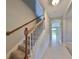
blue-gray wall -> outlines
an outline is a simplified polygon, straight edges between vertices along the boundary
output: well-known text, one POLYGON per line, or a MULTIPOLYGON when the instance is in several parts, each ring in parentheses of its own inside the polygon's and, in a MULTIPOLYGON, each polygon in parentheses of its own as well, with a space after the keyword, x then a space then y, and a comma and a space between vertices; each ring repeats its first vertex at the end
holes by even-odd
POLYGON ((41 15, 43 15, 43 9, 41 5, 40 4, 39 0, 23 0, 23 1, 34 13, 37 17, 41 15))

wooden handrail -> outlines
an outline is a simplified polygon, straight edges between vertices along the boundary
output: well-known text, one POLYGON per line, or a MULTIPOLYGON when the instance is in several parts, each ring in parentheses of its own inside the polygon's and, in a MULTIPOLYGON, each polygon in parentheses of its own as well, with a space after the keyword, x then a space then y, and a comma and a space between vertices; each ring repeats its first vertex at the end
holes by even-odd
POLYGON ((7 31, 6 34, 7 35, 9 35, 20 29, 29 24, 37 19, 38 19, 42 16, 44 15, 42 15, 38 17, 22 25, 16 28, 11 31, 7 31))

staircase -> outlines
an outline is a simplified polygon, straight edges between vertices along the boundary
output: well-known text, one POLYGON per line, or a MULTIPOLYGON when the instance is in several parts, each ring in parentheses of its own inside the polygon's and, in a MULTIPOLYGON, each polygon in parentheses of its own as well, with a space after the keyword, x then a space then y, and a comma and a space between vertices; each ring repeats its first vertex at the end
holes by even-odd
MULTIPOLYGON (((9 59, 24 59, 25 53, 25 44, 24 46, 25 42, 24 40, 23 43, 19 45, 17 49, 11 53, 9 59)), ((30 52, 28 50, 28 55, 29 59, 30 59, 30 52)), ((29 45, 28 43, 28 48, 30 51, 29 45)))
MULTIPOLYGON (((35 44, 38 39, 38 38, 42 32, 44 28, 44 20, 42 19, 41 21, 37 22, 38 23, 34 26, 36 27, 34 27, 29 30, 27 29, 29 28, 25 28, 24 35, 25 35, 25 39, 22 43, 18 45, 17 49, 11 52, 8 59, 31 59, 32 50, 35 44)), ((42 16, 40 16, 27 23, 13 30, 6 33, 7 37, 8 36, 13 33, 20 29, 29 24, 37 19, 38 19, 42 16)))

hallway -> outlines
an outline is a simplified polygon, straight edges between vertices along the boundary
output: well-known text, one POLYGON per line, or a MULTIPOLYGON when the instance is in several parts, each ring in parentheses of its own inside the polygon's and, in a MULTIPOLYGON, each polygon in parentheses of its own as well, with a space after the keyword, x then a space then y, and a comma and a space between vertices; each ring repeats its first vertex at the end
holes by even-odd
MULTIPOLYGON (((43 56, 43 58, 41 59, 72 59, 72 58, 68 51, 63 45, 59 44, 56 42, 55 44, 50 44, 47 50, 43 56)), ((53 42, 52 43, 55 41, 53 39, 53 42)))

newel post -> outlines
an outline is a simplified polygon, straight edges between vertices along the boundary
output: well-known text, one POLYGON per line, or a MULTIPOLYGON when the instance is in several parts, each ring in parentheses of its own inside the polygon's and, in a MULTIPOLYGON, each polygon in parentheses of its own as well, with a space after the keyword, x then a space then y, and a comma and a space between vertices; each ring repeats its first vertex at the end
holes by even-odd
POLYGON ((25 38, 25 54, 24 59, 28 59, 28 51, 27 46, 28 48, 27 44, 27 40, 28 32, 28 28, 25 28, 24 32, 25 38))

